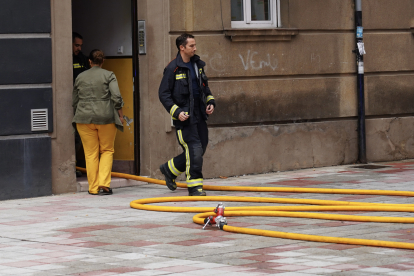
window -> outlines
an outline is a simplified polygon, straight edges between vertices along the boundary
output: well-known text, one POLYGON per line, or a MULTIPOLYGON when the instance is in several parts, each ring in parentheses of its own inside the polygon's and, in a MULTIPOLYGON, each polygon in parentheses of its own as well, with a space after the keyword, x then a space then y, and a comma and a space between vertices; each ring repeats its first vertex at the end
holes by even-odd
POLYGON ((231 28, 273 28, 281 26, 280 19, 280 0, 231 0, 231 28))

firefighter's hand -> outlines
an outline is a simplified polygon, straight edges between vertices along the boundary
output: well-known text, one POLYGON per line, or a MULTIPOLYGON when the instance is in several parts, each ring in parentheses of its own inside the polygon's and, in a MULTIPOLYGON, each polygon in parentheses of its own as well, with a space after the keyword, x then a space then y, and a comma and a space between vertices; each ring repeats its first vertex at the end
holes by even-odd
POLYGON ((189 115, 188 115, 183 111, 179 114, 178 119, 181 121, 186 121, 189 117, 189 115))
POLYGON ((214 105, 211 105, 211 104, 207 106, 206 111, 207 114, 210 115, 214 112, 214 105))

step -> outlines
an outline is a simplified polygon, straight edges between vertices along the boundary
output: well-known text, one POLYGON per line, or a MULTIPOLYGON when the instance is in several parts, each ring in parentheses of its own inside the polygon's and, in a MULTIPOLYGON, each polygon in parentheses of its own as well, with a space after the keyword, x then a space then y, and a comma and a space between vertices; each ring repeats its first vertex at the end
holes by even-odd
MULTIPOLYGON (((114 189, 119 188, 127 187, 144 185, 148 183, 146 182, 138 181, 129 179, 119 178, 112 177, 110 187, 114 189)), ((87 192, 89 187, 88 181, 86 176, 81 176, 83 177, 77 177, 77 192, 87 192)))

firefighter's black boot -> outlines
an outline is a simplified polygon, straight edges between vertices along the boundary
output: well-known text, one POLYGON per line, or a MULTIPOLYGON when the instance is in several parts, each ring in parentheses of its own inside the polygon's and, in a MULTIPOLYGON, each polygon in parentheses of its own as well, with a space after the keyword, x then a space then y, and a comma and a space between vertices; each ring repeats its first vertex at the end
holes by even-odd
POLYGON ((196 186, 194 187, 188 188, 189 194, 189 196, 206 196, 206 192, 204 191, 202 187, 204 186, 196 186))
POLYGON ((173 191, 176 190, 177 186, 175 182, 175 177, 173 177, 169 170, 167 165, 166 164, 162 164, 160 167, 160 170, 163 175, 164 175, 167 187, 171 190, 173 191))

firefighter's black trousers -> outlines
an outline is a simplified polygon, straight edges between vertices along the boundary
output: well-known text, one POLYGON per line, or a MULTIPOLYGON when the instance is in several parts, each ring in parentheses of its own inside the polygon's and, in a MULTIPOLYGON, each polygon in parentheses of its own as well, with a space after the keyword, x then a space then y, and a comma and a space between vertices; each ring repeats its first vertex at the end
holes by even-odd
POLYGON ((207 125, 204 119, 201 118, 200 107, 196 104, 194 115, 196 116, 197 122, 184 126, 177 127, 176 132, 177 138, 179 143, 183 149, 183 153, 173 158, 166 163, 172 176, 176 177, 185 171, 187 179, 187 186, 189 190, 202 188, 203 184, 203 176, 202 172, 203 160, 203 156, 206 150, 208 142, 208 130, 207 125))

